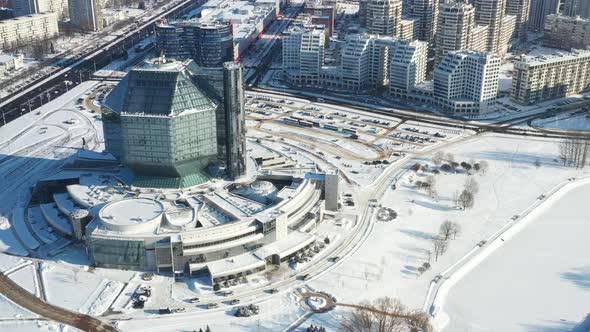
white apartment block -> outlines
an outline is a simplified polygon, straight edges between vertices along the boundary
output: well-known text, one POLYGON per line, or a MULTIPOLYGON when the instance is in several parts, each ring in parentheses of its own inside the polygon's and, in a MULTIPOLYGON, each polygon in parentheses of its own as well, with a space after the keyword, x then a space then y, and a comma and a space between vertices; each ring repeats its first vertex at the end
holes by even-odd
POLYGON ((9 0, 10 7, 14 10, 16 16, 25 16, 29 15, 42 13, 53 12, 57 13, 58 21, 68 16, 68 0, 9 0))
POLYGON ((24 67, 24 58, 23 54, 19 54, 14 56, 2 54, 0 52, 0 76, 1 76, 10 71, 16 70, 20 69, 24 67))
POLYGON ((389 78, 389 91, 390 95, 397 97, 405 98, 412 93, 417 86, 425 82, 427 72, 428 50, 428 43, 419 41, 399 41, 390 51, 389 78))
POLYGON ((437 23, 437 18, 439 10, 439 0, 403 0, 403 15, 410 18, 414 18, 418 20, 416 29, 415 38, 424 41, 434 42, 434 38, 436 34, 437 23))
POLYGON ((0 49, 7 50, 15 48, 19 46, 32 44, 37 41, 54 38, 58 36, 57 13, 44 13, 26 16, 22 16, 11 19, 0 21, 0 49))
POLYGON ((472 31, 469 50, 472 50, 482 52, 486 52, 487 48, 488 26, 484 26, 476 25, 472 31))
POLYGON ((419 32, 420 26, 420 20, 416 18, 405 18, 401 20, 400 27, 400 31, 398 37, 405 40, 411 40, 418 39, 419 32))
POLYGON ((102 0, 70 0, 69 5, 70 22, 74 25, 85 31, 99 31, 103 29, 103 23, 101 10, 102 6, 101 7, 102 0))
POLYGON ((545 29, 543 37, 545 46, 569 50, 573 48, 580 49, 584 49, 590 46, 590 19, 586 19, 578 17, 572 17, 553 14, 547 16, 545 20, 545 29))
POLYGON ((506 7, 506 14, 509 15, 515 16, 515 31, 512 38, 521 42, 525 42, 527 39, 527 35, 529 19, 530 7, 530 0, 507 0, 506 7))
POLYGON ((550 54, 531 56, 522 56, 516 61, 514 66, 515 72, 512 83, 511 96, 512 100, 520 104, 527 105, 535 104, 543 101, 565 97, 582 92, 590 87, 590 50, 575 50, 571 52, 557 52, 550 54))
POLYGON ((319 74, 324 62, 324 54, 326 41, 325 36, 325 27, 322 25, 311 25, 307 26, 297 26, 283 33, 282 40, 283 45, 282 49, 283 63, 283 69, 289 77, 299 83, 310 84, 317 84, 319 78, 319 74))
POLYGON ((499 76, 501 64, 501 58, 493 54, 471 51, 448 52, 434 72, 434 101, 444 112, 461 115, 470 115, 486 113, 495 110, 499 81, 499 76))
POLYGON ((366 25, 368 33, 383 36, 398 37, 400 33, 400 28, 402 12, 402 4, 401 0, 368 0, 366 7, 366 25))
POLYGON ((514 32, 514 25, 515 19, 504 19, 506 14, 506 0, 472 0, 475 8, 475 21, 477 25, 487 25, 488 27, 487 51, 503 55, 507 52, 508 48, 506 44, 504 44, 506 28, 514 32), (512 25, 512 27, 506 25, 512 25))
POLYGON ((439 8, 438 23, 436 38, 436 46, 435 51, 437 64, 449 51, 459 51, 469 49, 471 45, 471 40, 475 23, 475 8, 470 4, 450 1, 450 2, 441 4, 439 8))

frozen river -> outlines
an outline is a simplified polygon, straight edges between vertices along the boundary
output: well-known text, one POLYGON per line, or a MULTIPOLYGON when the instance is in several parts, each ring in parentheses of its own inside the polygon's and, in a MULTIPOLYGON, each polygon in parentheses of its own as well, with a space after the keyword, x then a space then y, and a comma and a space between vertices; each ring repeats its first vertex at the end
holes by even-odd
POLYGON ((590 312, 590 260, 588 238, 590 231, 590 217, 586 208, 590 198, 590 180, 564 188, 537 210, 527 226, 508 240, 486 259, 465 276, 450 291, 443 310, 449 315, 450 321, 443 331, 497 331, 510 332, 514 331, 533 332, 566 331, 582 331, 577 327, 590 312))

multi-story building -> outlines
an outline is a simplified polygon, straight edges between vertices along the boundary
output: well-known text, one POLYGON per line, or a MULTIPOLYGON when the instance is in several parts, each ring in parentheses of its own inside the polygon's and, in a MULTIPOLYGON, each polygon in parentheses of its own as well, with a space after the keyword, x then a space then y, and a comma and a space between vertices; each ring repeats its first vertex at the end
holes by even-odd
POLYGON ((102 8, 102 0, 70 0, 69 5, 70 22, 75 26, 85 31, 99 31, 103 29, 103 22, 101 10, 102 8))
POLYGON ((416 40, 419 33, 420 25, 420 20, 417 18, 412 18, 408 17, 401 20, 400 27, 400 32, 398 36, 400 39, 411 40, 416 40))
POLYGON ((573 17, 579 16, 583 18, 590 18, 590 1, 586 0, 565 0, 562 14, 573 17))
POLYGON ((250 45, 261 37, 276 17, 278 8, 276 6, 282 2, 257 0, 253 1, 242 1, 228 2, 220 0, 212 0, 185 15, 185 19, 168 22, 161 22, 156 25, 157 43, 164 52, 179 59, 194 58, 197 63, 208 63, 213 62, 220 66, 227 61, 238 60, 250 45), (227 58, 227 48, 231 41, 233 49, 231 58, 227 58), (208 53, 216 60, 212 61, 207 60, 208 53), (199 55, 197 52, 199 47, 205 47, 199 55), (182 50, 178 51, 175 46, 179 44, 182 50))
POLYGON ((529 21, 529 30, 536 32, 540 32, 544 31, 545 20, 546 16, 553 14, 557 14, 559 11, 560 0, 531 0, 530 8, 529 21))
POLYGON ((509 15, 515 16, 516 20, 515 25, 515 30, 513 38, 521 42, 525 42, 527 39, 527 35, 529 19, 530 7, 530 0, 507 0, 506 7, 506 13, 509 15))
POLYGON ((327 35, 329 38, 334 33, 335 29, 336 8, 333 6, 315 5, 317 6, 307 7, 305 9, 305 13, 311 15, 312 24, 322 24, 325 26, 327 35))
POLYGON ((546 17, 543 39, 544 45, 549 47, 569 50, 573 48, 580 49, 584 49, 590 46, 590 19, 586 19, 578 17, 572 17, 553 14, 546 17))
POLYGON ((220 104, 192 82, 187 66, 191 62, 178 62, 159 58, 145 62, 143 66, 133 69, 106 100, 104 127, 106 149, 134 171, 137 185, 159 183, 157 186, 177 188, 199 184, 208 180, 206 167, 217 160, 218 148, 217 144, 216 117, 221 108, 220 104))
POLYGON ((224 161, 228 175, 233 179, 237 178, 246 174, 246 145, 245 100, 243 82, 243 68, 241 64, 236 62, 228 62, 224 64, 224 95, 223 102, 224 106, 223 115, 223 120, 217 120, 218 148, 221 147, 221 153, 218 153, 218 158, 224 161), (223 122, 225 128, 222 132, 219 122, 223 122))
POLYGON ((471 36, 469 49, 472 50, 482 52, 486 52, 487 46, 488 26, 483 26, 477 25, 473 28, 471 36))
POLYGON ((413 92, 415 88, 426 80, 428 55, 428 43, 417 41, 399 41, 396 46, 390 49, 389 78, 389 94, 396 97, 406 97, 413 92))
POLYGON ((156 25, 156 46, 159 51, 163 52, 166 56, 181 60, 192 59, 200 66, 205 67, 220 67, 226 62, 234 60, 234 50, 232 25, 228 22, 204 22, 193 20, 185 20, 187 21, 161 22, 156 25))
POLYGON ((0 76, 2 76, 7 72, 15 70, 18 70, 24 67, 24 58, 23 54, 20 54, 13 56, 0 53, 0 76))
POLYGON ((543 54, 532 56, 525 55, 520 57, 515 63, 514 68, 515 72, 512 83, 511 98, 516 102, 525 105, 530 105, 549 100, 564 97, 584 91, 590 87, 590 51, 575 50, 571 52, 556 52, 552 54, 543 54))
POLYGON ((324 54, 326 41, 325 32, 325 27, 321 25, 309 25, 307 26, 296 26, 283 33, 282 44, 283 69, 288 76, 297 83, 310 84, 317 84, 324 59, 324 54))
POLYGON ((439 10, 439 0, 403 0, 403 12, 404 16, 417 19, 417 25, 415 38, 424 41, 434 42, 434 38, 436 34, 437 24, 437 18, 439 10))
POLYGON ((499 81, 499 76, 501 64, 501 58, 493 54, 470 51, 448 52, 434 72, 434 101, 443 111, 454 114, 467 115, 481 114, 495 110, 499 81))
POLYGON ((473 32, 475 25, 475 10, 473 6, 467 3, 450 1, 450 2, 440 4, 438 18, 438 24, 436 38, 436 47, 435 51, 437 64, 449 51, 457 51, 469 49, 472 43, 473 32))
POLYGON ((506 14, 506 0, 472 0, 475 8, 475 21, 477 25, 481 25, 488 26, 488 30, 487 51, 503 55, 508 51, 508 45, 505 41, 506 30, 514 31, 515 19, 505 18, 506 14))
POLYGON ((59 34, 58 30, 57 17, 57 13, 44 13, 25 16, 21 16, 6 20, 0 21, 0 49, 7 50, 13 49, 24 45, 28 45, 41 40, 45 40, 57 37, 59 34))
POLYGON ((402 13, 402 4, 401 0, 368 0, 366 12, 366 25, 368 33, 383 36, 398 37, 400 32, 400 28, 402 13))

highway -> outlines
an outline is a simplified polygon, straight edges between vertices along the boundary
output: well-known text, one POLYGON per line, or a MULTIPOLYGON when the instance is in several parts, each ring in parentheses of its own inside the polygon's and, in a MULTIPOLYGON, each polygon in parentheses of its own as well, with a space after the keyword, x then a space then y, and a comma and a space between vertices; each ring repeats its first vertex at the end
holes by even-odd
POLYGON ((123 34, 119 38, 100 46, 85 54, 73 63, 48 77, 40 79, 19 91, 15 92, 0 102, 0 110, 3 116, 3 120, 0 125, 34 109, 35 108, 44 104, 43 97, 48 101, 66 92, 67 88, 63 82, 67 80, 75 80, 81 82, 90 79, 92 73, 101 67, 109 63, 113 60, 113 56, 112 52, 122 47, 130 47, 135 43, 141 40, 152 33, 156 22, 163 18, 172 17, 180 14, 195 7, 198 3, 193 0, 185 0, 165 10, 146 21, 134 29, 123 34), (44 96, 48 90, 51 96, 44 96))

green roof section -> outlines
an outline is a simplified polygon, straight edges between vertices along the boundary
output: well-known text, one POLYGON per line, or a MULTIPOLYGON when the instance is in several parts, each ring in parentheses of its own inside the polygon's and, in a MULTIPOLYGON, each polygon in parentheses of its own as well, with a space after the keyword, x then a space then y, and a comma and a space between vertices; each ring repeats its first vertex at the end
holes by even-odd
POLYGON ((171 116, 180 114, 186 111, 200 111, 213 109, 217 107, 217 103, 211 99, 208 95, 192 82, 186 67, 190 62, 181 62, 163 59, 161 63, 155 60, 148 62, 142 67, 133 70, 128 74, 127 89, 122 105, 122 112, 129 114, 150 114, 164 116, 171 116))
POLYGON ((178 189, 192 187, 205 183, 211 178, 203 172, 198 172, 196 173, 192 173, 185 176, 179 177, 163 177, 153 176, 137 175, 133 182, 133 186, 143 188, 155 188, 178 189))

